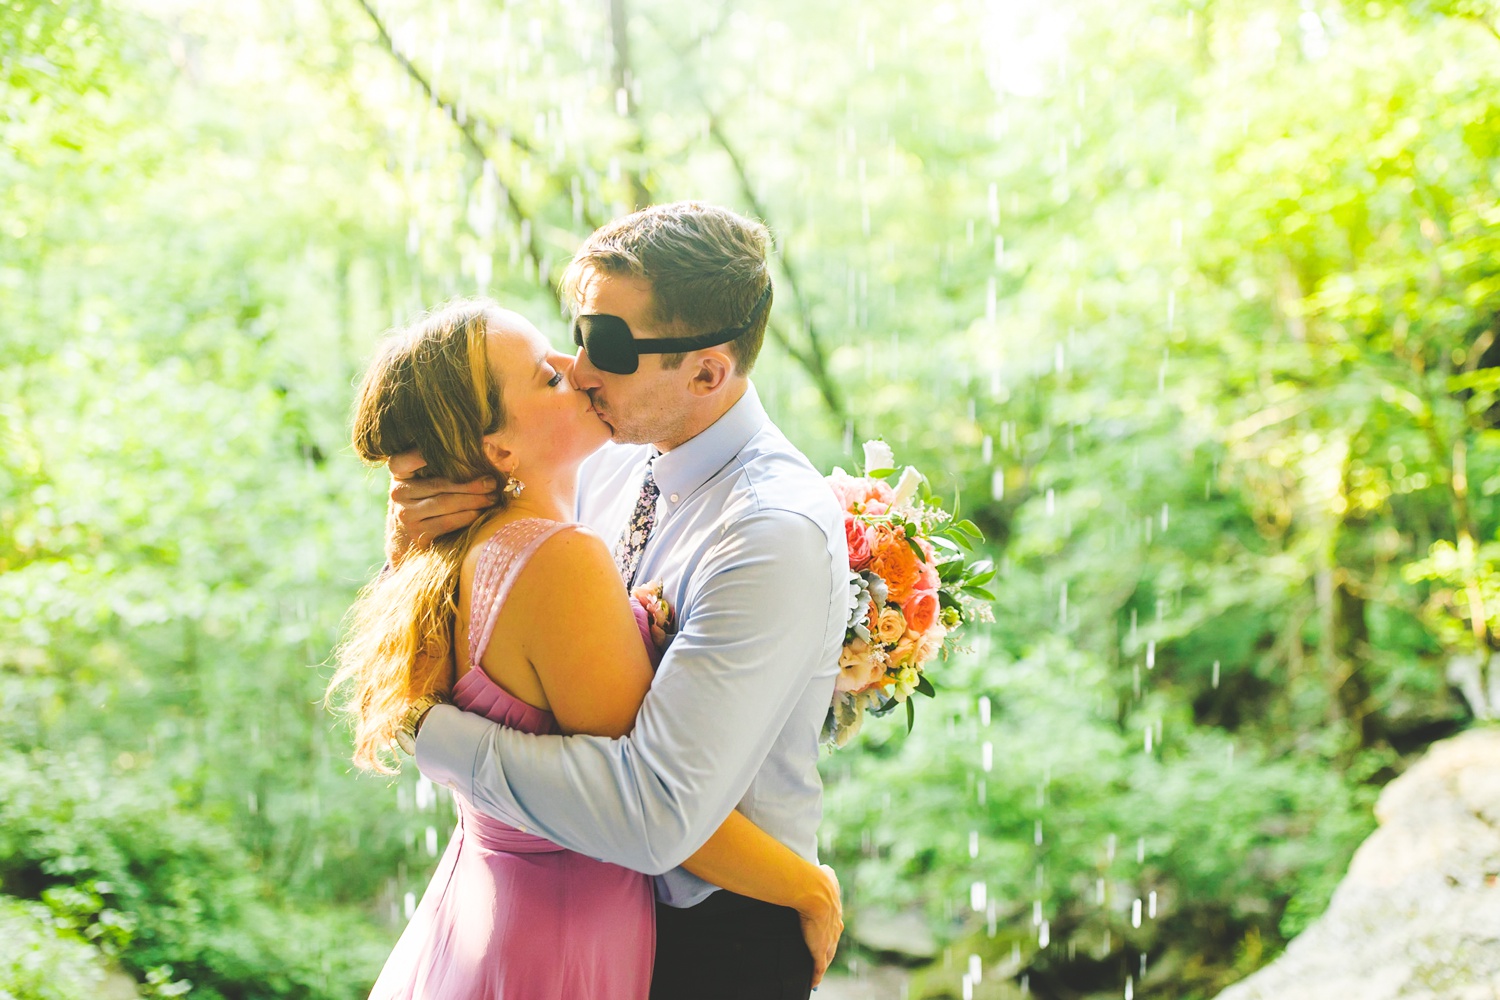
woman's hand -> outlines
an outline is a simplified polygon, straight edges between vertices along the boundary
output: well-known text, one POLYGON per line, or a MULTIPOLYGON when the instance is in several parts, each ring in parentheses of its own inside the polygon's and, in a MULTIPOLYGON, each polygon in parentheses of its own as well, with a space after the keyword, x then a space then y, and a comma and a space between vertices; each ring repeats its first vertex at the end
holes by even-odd
POLYGON ((833 868, 821 864, 817 870, 818 879, 810 887, 804 902, 797 907, 804 939, 814 961, 813 988, 819 985, 835 954, 844 926, 839 882, 833 868))

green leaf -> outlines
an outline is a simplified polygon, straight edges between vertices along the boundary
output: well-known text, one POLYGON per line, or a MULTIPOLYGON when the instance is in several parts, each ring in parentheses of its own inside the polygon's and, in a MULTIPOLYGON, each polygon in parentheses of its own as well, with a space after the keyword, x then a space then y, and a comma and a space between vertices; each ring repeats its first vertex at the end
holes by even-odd
POLYGON ((966 595, 993 602, 996 599, 994 594, 985 588, 974 586, 964 586, 961 591, 966 595))
POLYGON ((914 704, 909 696, 905 701, 907 713, 907 731, 909 735, 914 726, 914 704))
POLYGON ((935 697, 936 693, 935 687, 925 674, 919 677, 918 683, 915 688, 915 692, 922 694, 928 697, 935 697))
POLYGON ((866 471, 865 476, 870 478, 883 479, 888 477, 896 471, 892 468, 871 470, 866 471))

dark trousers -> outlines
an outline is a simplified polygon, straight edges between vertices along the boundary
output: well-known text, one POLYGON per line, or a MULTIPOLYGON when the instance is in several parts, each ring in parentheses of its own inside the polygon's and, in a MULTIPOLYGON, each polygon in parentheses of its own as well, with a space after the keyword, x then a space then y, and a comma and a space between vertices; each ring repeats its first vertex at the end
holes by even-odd
POLYGON ((809 1000, 814 963, 802 936, 797 911, 720 890, 696 906, 680 909, 657 903, 657 944, 650 1000, 809 1000))

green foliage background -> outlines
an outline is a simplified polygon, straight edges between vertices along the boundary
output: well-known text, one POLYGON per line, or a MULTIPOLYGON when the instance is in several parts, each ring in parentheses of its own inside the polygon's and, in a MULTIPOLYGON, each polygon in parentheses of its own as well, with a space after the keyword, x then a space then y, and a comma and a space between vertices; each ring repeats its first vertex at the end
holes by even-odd
POLYGON ((390 784, 351 775, 346 738, 318 703, 343 609, 380 560, 383 485, 345 447, 351 385, 381 330, 450 295, 485 291, 524 311, 563 343, 552 278, 591 227, 640 203, 698 196, 764 217, 779 240, 773 340, 756 379, 775 417, 820 464, 850 463, 857 440, 880 433, 986 530, 998 564, 996 624, 941 669, 912 736, 888 719, 828 761, 824 853, 842 872, 854 927, 886 910, 920 911, 949 953, 913 979, 913 995, 956 995, 969 953, 984 958, 990 995, 1117 996, 1127 979, 1162 996, 1205 996, 1263 963, 1320 912, 1371 819, 1373 795, 1414 753, 1486 711, 1457 697, 1454 663, 1484 664, 1500 621, 1497 396, 1500 391, 1500 33, 1489 5, 1208 0, 892 3, 473 0, 195 4, 180 0, 0 0, 0 997, 93 997, 121 972, 154 997, 362 997, 451 824, 451 804, 410 773, 390 784))

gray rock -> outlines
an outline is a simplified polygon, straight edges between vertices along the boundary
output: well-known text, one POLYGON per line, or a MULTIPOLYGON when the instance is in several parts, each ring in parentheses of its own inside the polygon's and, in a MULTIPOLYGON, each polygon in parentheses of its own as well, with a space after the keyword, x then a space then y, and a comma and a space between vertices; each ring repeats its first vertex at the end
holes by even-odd
POLYGON ((855 941, 874 952, 892 954, 914 961, 931 961, 939 952, 937 941, 924 919, 918 914, 902 913, 873 909, 858 911, 852 914, 846 934, 855 941))
POLYGON ((1219 1000, 1488 1000, 1500 995, 1500 771, 1500 729, 1476 729, 1433 746, 1425 757, 1383 790, 1375 811, 1380 827, 1358 850, 1325 914, 1296 939, 1275 962, 1220 994, 1219 1000))

